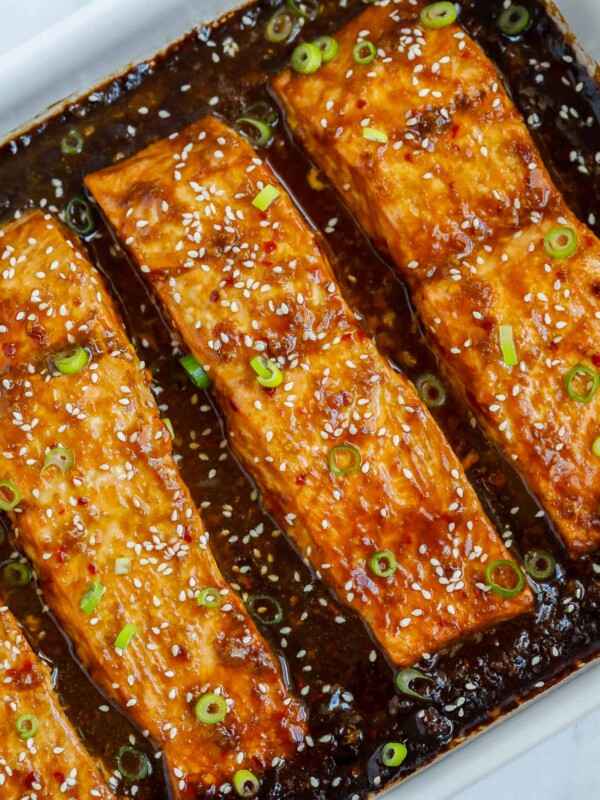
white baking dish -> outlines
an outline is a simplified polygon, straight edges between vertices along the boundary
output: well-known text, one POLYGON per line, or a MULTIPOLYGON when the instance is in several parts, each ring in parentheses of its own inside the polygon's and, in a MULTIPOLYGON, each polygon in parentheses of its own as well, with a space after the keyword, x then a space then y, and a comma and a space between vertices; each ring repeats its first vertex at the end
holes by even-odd
MULTIPOLYGON (((0 56, 0 142, 12 131, 26 127, 34 118, 44 117, 50 107, 63 104, 62 98, 83 93, 135 62, 152 55, 196 26, 207 23, 239 5, 241 0, 91 0, 81 10, 17 48, 0 56)), ((493 725, 386 795, 391 800, 445 800, 552 735, 600 705, 600 664, 586 668, 493 725)), ((600 0, 558 0, 556 5, 588 54, 600 60, 600 0)))

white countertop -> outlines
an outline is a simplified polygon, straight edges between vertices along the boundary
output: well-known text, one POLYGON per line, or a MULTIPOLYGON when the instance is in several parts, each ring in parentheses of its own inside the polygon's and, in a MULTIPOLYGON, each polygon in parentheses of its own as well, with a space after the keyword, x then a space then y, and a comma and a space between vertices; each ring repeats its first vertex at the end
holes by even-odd
MULTIPOLYGON (((452 800, 543 800, 590 800, 600 795, 596 788, 598 771, 596 759, 600 750, 600 711, 596 711, 510 763, 458 795, 452 800)), ((35 34, 84 5, 85 0, 0 0, 0 56, 35 34)), ((576 0, 580 2, 594 4, 600 0, 576 0)))

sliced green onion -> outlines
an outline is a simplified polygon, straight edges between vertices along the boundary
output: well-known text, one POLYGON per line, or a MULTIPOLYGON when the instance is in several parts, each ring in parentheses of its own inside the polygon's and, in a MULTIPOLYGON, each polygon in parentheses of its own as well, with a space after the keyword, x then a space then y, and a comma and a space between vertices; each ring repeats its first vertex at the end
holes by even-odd
POLYGON ((277 388, 283 381, 283 374, 279 367, 272 361, 263 356, 256 356, 250 360, 250 365, 257 375, 257 380, 260 385, 267 388, 277 388))
POLYGON ((600 437, 597 437, 593 443, 592 447, 592 451, 595 456, 600 457, 600 437))
POLYGON ((206 693, 197 702, 195 708, 195 714, 199 721, 204 724, 211 725, 220 723, 225 719, 228 709, 226 701, 223 696, 212 693, 206 693))
POLYGON ((143 780, 148 777, 151 771, 151 762, 147 755, 143 752, 131 747, 121 747, 117 755, 117 768, 121 775, 127 780, 131 782, 135 782, 143 780), (130 769, 130 763, 133 759, 136 763, 137 769, 130 769))
POLYGON ((529 25, 531 20, 531 15, 526 7, 519 5, 514 5, 504 10, 498 18, 498 24, 501 31, 507 35, 512 36, 516 36, 525 31, 529 25))
POLYGON ((273 43, 282 43, 289 40, 299 28, 298 18, 285 8, 279 8, 271 17, 266 24, 265 31, 266 38, 273 43))
POLYGON ((82 152, 84 145, 84 137, 75 129, 71 129, 69 133, 62 138, 61 143, 61 150, 64 155, 75 155, 82 152))
POLYGON ((345 475, 352 474, 360 468, 362 459, 360 451, 354 445, 340 445, 333 448, 329 453, 329 468, 331 472, 337 475, 345 475))
POLYGON ((322 63, 328 63, 335 59, 339 52, 339 44, 332 36, 323 35, 314 40, 313 44, 320 50, 321 54, 322 63))
POLYGON ((64 351, 58 355, 54 362, 54 366, 61 374, 68 375, 78 374, 87 366, 90 360, 90 355, 87 350, 79 346, 75 346, 64 351))
POLYGON ((544 236, 544 248, 546 252, 551 258, 558 259, 567 259, 573 256, 576 252, 578 248, 578 239, 575 230, 569 227, 564 226, 552 229, 544 236))
POLYGON ((286 0, 286 5, 292 13, 301 18, 312 21, 318 16, 320 9, 320 5, 318 0, 286 0))
POLYGON ((518 358, 514 342, 512 325, 499 325, 499 333, 500 345, 502 352, 504 363, 508 366, 516 366, 518 363, 518 358))
POLYGON ((20 490, 16 483, 8 480, 0 480, 0 510, 5 511, 12 511, 22 499, 22 495, 20 490))
POLYGON ((252 201, 252 205, 259 209, 261 211, 266 211, 275 200, 280 196, 281 192, 278 188, 270 184, 267 184, 252 201))
POLYGON ((395 572, 397 568, 397 559, 391 551, 379 551, 373 555, 369 561, 369 565, 372 572, 378 577, 386 578, 392 576, 395 572))
POLYGON ((273 625, 281 623, 283 619, 283 610, 281 605, 275 598, 265 595, 252 595, 247 598, 246 605, 248 611, 252 616, 263 624, 268 625, 273 625))
POLYGON ((382 750, 382 762, 387 767, 397 767, 401 765, 408 755, 408 751, 405 745, 401 743, 391 742, 385 744, 382 750))
POLYGON ((115 563, 114 574, 117 576, 121 576, 129 574, 130 570, 131 563, 131 559, 124 557, 120 557, 115 559, 115 563))
POLYGON ((377 54, 377 50, 374 44, 370 41, 365 40, 357 43, 354 48, 353 51, 354 60, 360 65, 367 65, 374 61, 377 54))
POLYGON ((504 598, 510 598, 519 594, 524 586, 525 578, 519 567, 513 562, 506 560, 498 560, 489 564, 486 570, 486 580, 488 584, 495 593, 504 598), (517 583, 511 587, 500 584, 494 580, 494 573, 499 570, 509 570, 516 577, 517 583))
POLYGON ((365 127, 363 130, 363 138, 370 141, 381 143, 388 143, 389 139, 388 135, 384 131, 374 128, 369 127, 365 127))
POLYGON ((570 397, 576 401, 582 403, 589 403, 595 395, 600 385, 600 376, 596 370, 584 364, 578 364, 570 370, 566 377, 566 388, 570 397), (583 388, 587 391, 587 394, 583 394, 574 387, 575 381, 581 382, 582 376, 586 376, 590 379, 583 388))
POLYGON ((279 118, 277 110, 269 103, 263 100, 257 100, 245 109, 244 115, 254 118, 273 126, 277 124, 279 118))
POLYGON ((197 595, 197 602, 200 606, 211 609, 220 607, 222 601, 222 597, 218 589, 213 587, 206 587, 197 595))
POLYGON ((251 771, 243 769, 236 772, 233 779, 233 782, 236 793, 243 798, 248 798, 255 797, 260 789, 260 782, 256 776, 251 771))
POLYGON ((119 649, 123 651, 128 647, 138 630, 136 625, 128 623, 122 628, 115 641, 115 648, 119 649))
POLYGON ((420 19, 423 26, 429 29, 440 29, 448 26, 455 22, 457 18, 457 12, 453 2, 436 2, 425 7, 421 12, 420 19))
POLYGON ((92 209, 89 203, 84 197, 76 196, 69 201, 65 210, 65 223, 78 234, 82 236, 86 236, 92 233, 95 229, 96 225, 92 209))
POLYGON ((29 714, 26 714, 19 717, 16 722, 16 729, 22 740, 28 740, 35 736, 39 729, 39 723, 37 717, 29 714))
POLYGON ((199 389, 207 390, 210 386, 210 379, 208 375, 201 365, 197 361, 193 355, 186 355, 180 359, 180 364, 183 366, 191 380, 199 389))
POLYGON ((425 374, 416 378, 415 386, 422 401, 430 408, 437 408, 443 406, 447 398, 447 394, 444 386, 440 379, 432 374, 425 374))
POLYGON ((427 696, 422 694, 411 688, 411 683, 416 680, 428 682, 434 684, 435 680, 421 671, 415 668, 408 668, 399 672, 396 677, 396 685, 399 691, 409 697, 421 700, 428 700, 427 696))
POLYGON ((322 57, 320 49, 314 44, 305 42, 297 46, 293 52, 290 63, 293 70, 300 74, 307 75, 315 72, 322 66, 322 57))
POLYGON ((53 467, 55 467, 59 469, 64 476, 72 467, 74 462, 74 453, 69 449, 59 446, 49 451, 46 455, 44 465, 41 471, 42 475, 47 470, 53 467))
POLYGON ((169 432, 171 439, 174 439, 175 437, 174 429, 171 420, 168 418, 163 418, 163 423, 167 428, 169 432))
POLYGON ((236 123, 236 128, 241 135, 254 147, 259 148, 268 146, 272 142, 274 134, 273 128, 264 121, 248 116, 243 116, 238 119, 236 123))
POLYGON ((30 581, 32 577, 32 569, 26 562, 14 560, 5 564, 2 571, 3 582, 8 586, 18 588, 26 586, 30 581))
POLYGON ((84 595, 80 603, 80 609, 86 614, 91 615, 98 605, 106 590, 104 586, 101 585, 99 581, 95 580, 90 586, 84 595))
POLYGON ((523 561, 526 573, 536 580, 544 580, 554 576, 556 572, 556 561, 552 553, 546 550, 531 549, 525 556, 523 561))

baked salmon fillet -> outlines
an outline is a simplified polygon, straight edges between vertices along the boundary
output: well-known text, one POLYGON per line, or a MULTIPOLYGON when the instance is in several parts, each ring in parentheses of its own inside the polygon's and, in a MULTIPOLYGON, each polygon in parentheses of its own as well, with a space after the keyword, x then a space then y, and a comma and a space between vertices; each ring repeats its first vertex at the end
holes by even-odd
POLYGON ((486 517, 458 461, 409 381, 383 359, 344 301, 330 265, 313 232, 271 170, 239 135, 214 117, 207 117, 180 133, 86 179, 87 185, 156 293, 194 357, 210 377, 227 424, 230 444, 261 490, 263 502, 317 572, 351 608, 361 614, 390 660, 400 668, 467 635, 530 610, 533 598, 528 586, 515 587, 517 568, 486 517), (509 561, 498 569, 510 590, 506 598, 489 589, 487 567, 498 561, 509 561))
POLYGON ((47 603, 72 641, 77 655, 92 677, 161 748, 171 774, 175 798, 194 798, 231 780, 241 770, 259 771, 293 754, 303 735, 303 711, 285 688, 276 661, 244 607, 221 576, 207 543, 209 538, 172 459, 170 434, 161 419, 148 386, 149 376, 132 349, 99 275, 60 225, 36 212, 1 230, 0 323, 3 345, 0 351, 0 497, 13 522, 16 543, 34 564, 47 603))
POLYGON ((450 380, 476 415, 487 435, 516 467, 548 513, 567 546, 576 555, 600 546, 600 345, 600 242, 570 211, 552 181, 520 115, 508 97, 493 64, 456 23, 440 29, 429 29, 420 21, 423 3, 399 1, 369 8, 335 35, 341 50, 337 58, 307 77, 288 69, 274 81, 274 89, 284 105, 290 129, 338 190, 374 243, 389 255, 399 275, 407 282, 421 320, 450 380))
POLYGON ((38 800, 54 800, 62 796, 75 800, 88 800, 95 798, 114 800, 114 796, 102 779, 96 764, 84 748, 62 708, 54 691, 49 669, 33 652, 16 620, 6 607, 0 607, 0 681, 1 685, 0 718, 0 796, 5 800, 22 800, 29 797, 38 800))

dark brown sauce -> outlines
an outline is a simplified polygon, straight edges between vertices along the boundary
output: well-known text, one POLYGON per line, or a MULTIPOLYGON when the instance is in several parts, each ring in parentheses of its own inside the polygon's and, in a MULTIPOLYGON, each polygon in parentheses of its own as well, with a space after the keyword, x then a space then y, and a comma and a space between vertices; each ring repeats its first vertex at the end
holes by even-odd
MULTIPOLYGON (((162 412, 174 424, 176 458, 212 536, 213 549, 225 576, 245 593, 274 595, 285 615, 282 624, 260 627, 279 655, 286 676, 307 705, 312 739, 298 758, 266 778, 260 797, 296 800, 361 798, 415 769, 600 652, 600 592, 592 558, 573 563, 517 475, 488 442, 450 392, 446 405, 433 412, 462 460, 490 516, 519 557, 534 546, 553 550, 559 565, 556 578, 537 587, 538 614, 499 627, 420 664, 436 680, 425 703, 406 698, 394 689, 394 673, 376 649, 360 620, 332 597, 260 508, 253 485, 226 448, 222 424, 207 395, 193 391, 177 362, 177 343, 147 291, 99 218, 97 231, 87 242, 91 257, 109 281, 138 352, 154 373, 154 391, 162 412), (386 769, 380 762, 380 747, 389 740, 406 742, 410 754, 400 770, 386 769)), ((197 31, 153 61, 138 66, 0 149, 0 217, 6 221, 17 211, 36 204, 61 212, 71 196, 82 194, 82 175, 129 155, 213 110, 234 122, 253 101, 268 99, 266 83, 286 61, 292 46, 269 45, 262 31, 276 3, 265 2, 236 13, 216 29, 197 31), (86 136, 81 155, 61 155, 60 140, 74 127, 86 136), (240 51, 231 57, 231 40, 240 51)), ((499 34, 496 22, 502 0, 464 0, 461 21, 500 68, 516 104, 523 113, 553 175, 574 211, 600 233, 600 88, 584 67, 575 63, 573 49, 536 0, 526 0, 534 18, 530 29, 513 42, 499 34)), ((413 379, 425 372, 436 372, 436 361, 423 338, 404 288, 368 243, 330 187, 318 192, 306 180, 312 166, 293 144, 280 121, 276 140, 266 156, 328 243, 344 293, 384 353, 413 379)), ((0 585, 0 591, 30 633, 34 647, 54 665, 60 697, 89 748, 114 771, 117 751, 130 738, 153 756, 152 745, 91 685, 34 588, 7 590, 0 585)), ((319 18, 305 28, 305 38, 334 30, 363 7, 358 0, 350 0, 345 10, 326 0, 319 18)), ((137 789, 140 800, 168 798, 161 760, 153 758, 154 771, 137 789)), ((10 535, 5 535, 0 550, 1 561, 11 557, 10 535)), ((122 797, 133 794, 130 784, 117 778, 115 786, 122 797)))

